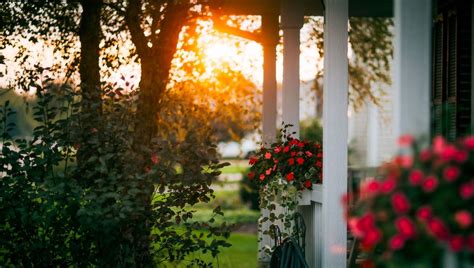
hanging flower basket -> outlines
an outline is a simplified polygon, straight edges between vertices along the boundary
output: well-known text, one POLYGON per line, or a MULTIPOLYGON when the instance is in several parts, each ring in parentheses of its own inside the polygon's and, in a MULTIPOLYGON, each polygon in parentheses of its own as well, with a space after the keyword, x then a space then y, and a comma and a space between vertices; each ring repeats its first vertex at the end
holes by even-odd
MULTIPOLYGON (((260 207, 269 211, 268 216, 261 218, 259 223, 261 228, 263 223, 276 224, 283 226, 282 234, 283 238, 288 237, 291 233, 291 227, 298 204, 302 197, 304 191, 311 190, 314 183, 322 183, 322 149, 319 143, 304 141, 294 138, 288 130, 289 125, 285 125, 277 137, 277 141, 268 147, 262 146, 250 160, 249 163, 251 166, 248 178, 254 183, 259 184, 260 194, 260 207)), ((268 230, 262 230, 263 234, 272 235, 268 230)))

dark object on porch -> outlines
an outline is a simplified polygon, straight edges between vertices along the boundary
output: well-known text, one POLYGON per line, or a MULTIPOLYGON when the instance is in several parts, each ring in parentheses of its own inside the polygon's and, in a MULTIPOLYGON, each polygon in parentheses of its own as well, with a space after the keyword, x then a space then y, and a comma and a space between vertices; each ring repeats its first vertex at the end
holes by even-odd
POLYGON ((302 215, 299 213, 295 213, 295 232, 290 237, 285 239, 286 240, 281 241, 281 232, 278 226, 274 225, 271 226, 275 240, 276 248, 272 254, 270 264, 270 268, 309 268, 309 267, 305 259, 305 240, 306 226, 303 219, 302 215))

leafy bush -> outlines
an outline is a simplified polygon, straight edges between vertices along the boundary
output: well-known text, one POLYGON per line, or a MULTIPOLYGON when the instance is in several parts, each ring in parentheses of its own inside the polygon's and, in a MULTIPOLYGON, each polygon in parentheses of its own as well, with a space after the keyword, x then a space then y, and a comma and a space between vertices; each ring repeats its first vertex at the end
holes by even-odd
MULTIPOLYGON (((209 186, 223 165, 218 162, 215 147, 210 141, 204 143, 201 135, 188 133, 183 140, 169 139, 165 136, 159 136, 149 145, 141 145, 134 130, 138 119, 134 115, 137 92, 124 93, 121 89, 105 88, 101 115, 87 115, 81 113, 81 100, 72 88, 66 88, 60 97, 54 96, 49 89, 50 81, 45 81, 45 88, 35 84, 37 95, 37 105, 33 107, 34 118, 38 123, 31 139, 18 139, 10 135, 16 126, 10 119, 14 114, 8 103, 0 107, 1 144, 0 167, 0 261, 7 266, 124 266, 150 266, 168 260, 173 261, 182 259, 194 252, 217 254, 221 246, 228 246, 224 238, 228 237, 228 229, 225 223, 211 226, 212 218, 204 222, 192 221, 193 213, 192 206, 199 202, 208 202, 214 195, 209 186), (96 127, 90 128, 86 119, 95 116, 99 123, 96 127), (184 170, 178 174, 174 168, 180 164, 184 170)), ((204 266, 205 262, 196 257, 191 263, 204 266)), ((213 215, 223 214, 217 207, 213 215)), ((166 125, 162 124, 162 132, 166 132, 166 125)))

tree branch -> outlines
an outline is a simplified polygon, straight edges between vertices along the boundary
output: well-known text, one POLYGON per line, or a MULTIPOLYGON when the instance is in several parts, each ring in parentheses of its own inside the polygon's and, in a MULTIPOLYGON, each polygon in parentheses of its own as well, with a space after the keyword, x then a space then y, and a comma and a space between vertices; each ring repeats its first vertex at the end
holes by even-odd
POLYGON ((149 54, 149 49, 147 45, 148 41, 144 34, 142 27, 141 29, 140 21, 141 23, 140 15, 142 3, 141 0, 130 0, 130 1, 126 9, 125 16, 125 20, 126 24, 129 29, 131 35, 131 39, 135 46, 138 54, 141 58, 146 58, 149 54))

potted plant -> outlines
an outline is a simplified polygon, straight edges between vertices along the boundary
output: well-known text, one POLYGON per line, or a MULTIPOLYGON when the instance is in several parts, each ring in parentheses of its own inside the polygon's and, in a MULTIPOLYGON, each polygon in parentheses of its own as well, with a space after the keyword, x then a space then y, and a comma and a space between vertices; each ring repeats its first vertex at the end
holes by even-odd
POLYGON ((446 256, 454 256, 458 263, 474 263, 474 227, 473 223, 474 205, 474 137, 468 137, 453 143, 449 143, 441 137, 436 137, 430 146, 423 146, 410 136, 403 136, 399 141, 402 148, 399 155, 381 167, 379 176, 371 179, 362 185, 355 207, 348 210, 348 223, 350 231, 360 241, 361 249, 367 253, 366 263, 378 267, 449 267, 446 256))
MULTIPOLYGON (((251 167, 247 177, 254 183, 259 185, 260 199, 260 208, 268 210, 268 216, 263 216, 259 222, 260 229, 265 222, 268 227, 274 224, 280 224, 283 228, 281 237, 285 238, 291 234, 291 227, 298 204, 298 200, 302 197, 304 191, 312 189, 314 183, 322 183, 322 149, 319 143, 304 141, 298 139, 294 137, 294 133, 289 133, 288 127, 292 125, 285 125, 278 135, 275 143, 267 147, 263 146, 251 157, 249 163, 251 167)), ((264 235, 272 235, 269 229, 262 230, 264 235)), ((271 252, 271 248, 265 248, 266 252, 271 252)))

